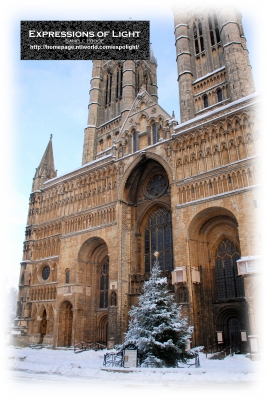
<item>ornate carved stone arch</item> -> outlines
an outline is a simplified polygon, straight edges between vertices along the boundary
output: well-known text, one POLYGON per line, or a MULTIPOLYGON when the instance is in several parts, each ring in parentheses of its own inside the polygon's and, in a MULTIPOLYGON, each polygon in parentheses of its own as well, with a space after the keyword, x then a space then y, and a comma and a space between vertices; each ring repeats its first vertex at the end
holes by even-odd
POLYGON ((223 329, 224 327, 227 323, 228 319, 232 317, 238 317, 242 322, 242 326, 245 328, 247 324, 247 314, 244 310, 239 307, 235 305, 230 306, 229 304, 228 306, 224 306, 221 308, 219 310, 216 314, 215 317, 216 329, 223 329))
POLYGON ((118 191, 118 195, 119 199, 123 199, 124 198, 124 194, 126 183, 128 179, 136 167, 140 164, 146 160, 154 160, 158 162, 164 169, 167 174, 169 182, 169 184, 174 181, 173 180, 173 172, 171 169, 170 165, 162 157, 148 151, 141 151, 134 159, 130 166, 126 169, 123 175, 119 184, 118 191))

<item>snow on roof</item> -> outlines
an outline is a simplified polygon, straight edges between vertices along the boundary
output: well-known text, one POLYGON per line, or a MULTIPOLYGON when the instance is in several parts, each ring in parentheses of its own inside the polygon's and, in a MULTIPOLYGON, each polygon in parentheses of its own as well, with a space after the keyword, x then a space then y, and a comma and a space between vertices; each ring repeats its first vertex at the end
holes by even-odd
POLYGON ((210 72, 203 76, 199 78, 192 82, 192 84, 194 84, 202 80, 207 78, 212 75, 220 71, 225 69, 225 66, 224 66, 222 67, 221 67, 211 72, 210 72))
POLYGON ((60 177, 55 177, 44 182, 45 185, 54 183, 54 181, 58 183, 59 183, 62 181, 63 181, 69 177, 67 175, 74 173, 72 172, 80 171, 85 168, 89 166, 93 166, 93 165, 110 157, 112 157, 110 153, 109 155, 107 155, 95 160, 83 165, 82 166, 78 168, 68 172, 64 174, 59 176, 60 177), (60 178, 61 178, 59 181, 57 180, 60 178))
MULTIPOLYGON (((207 118, 207 117, 232 107, 234 105, 242 103, 252 98, 256 97, 261 93, 257 92, 254 92, 254 93, 237 100, 232 102, 227 105, 217 108, 209 112, 207 112, 192 119, 188 120, 183 123, 177 125, 174 129, 177 130, 194 122, 207 118)), ((182 132, 176 132, 171 136, 177 136, 175 135, 182 132)), ((193 127, 189 127, 190 130, 193 127)), ((202 125, 201 123, 199 126, 202 125)), ((196 125, 195 128, 197 127, 196 125)))

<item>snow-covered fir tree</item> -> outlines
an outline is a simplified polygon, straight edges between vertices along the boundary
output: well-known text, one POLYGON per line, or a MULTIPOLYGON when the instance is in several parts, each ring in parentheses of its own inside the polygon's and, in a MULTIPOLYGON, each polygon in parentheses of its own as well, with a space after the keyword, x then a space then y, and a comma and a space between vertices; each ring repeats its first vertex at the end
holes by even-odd
POLYGON ((176 367, 181 353, 185 352, 188 340, 191 336, 192 328, 188 326, 187 318, 182 318, 180 312, 180 308, 175 302, 173 294, 169 292, 166 277, 161 277, 161 270, 157 258, 152 271, 150 279, 144 283, 143 292, 140 296, 138 306, 131 309, 129 313, 130 317, 129 328, 125 338, 125 345, 132 343, 136 345, 141 356, 142 362, 149 359, 154 360, 155 366, 160 365, 168 367, 176 367))

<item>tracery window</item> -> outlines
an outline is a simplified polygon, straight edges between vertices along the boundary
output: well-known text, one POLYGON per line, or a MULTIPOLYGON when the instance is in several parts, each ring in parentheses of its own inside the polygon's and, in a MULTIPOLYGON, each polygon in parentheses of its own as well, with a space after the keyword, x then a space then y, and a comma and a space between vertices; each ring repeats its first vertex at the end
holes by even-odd
POLYGON ((108 294, 109 274, 109 260, 107 259, 104 263, 101 269, 100 274, 100 308, 107 308, 108 306, 108 294))
POLYGON ((160 266, 163 271, 171 271, 173 268, 173 259, 172 236, 172 231, 171 212, 164 208, 158 208, 149 217, 145 231, 145 272, 150 272, 154 264, 155 260, 154 252, 157 251, 160 253, 158 260, 160 266))
POLYGON ((216 280, 217 300, 223 300, 240 298, 245 296, 244 292, 244 288, 243 277, 239 276, 238 275, 237 265, 236 261, 240 258, 240 252, 238 248, 233 241, 226 238, 224 238, 218 246, 215 259, 215 274, 216 280))

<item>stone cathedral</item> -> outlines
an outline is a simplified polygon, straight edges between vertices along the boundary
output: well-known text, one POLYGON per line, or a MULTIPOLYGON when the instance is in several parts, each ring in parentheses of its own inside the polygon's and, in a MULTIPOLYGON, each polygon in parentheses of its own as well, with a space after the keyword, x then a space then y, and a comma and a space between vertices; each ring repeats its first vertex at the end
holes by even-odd
POLYGON ((56 176, 51 138, 33 178, 23 255, 20 270, 16 325, 19 332, 16 342, 24 345, 41 343, 55 348, 72 346, 76 342, 100 342, 110 347, 123 342, 128 326, 130 306, 136 305, 144 283, 149 277, 155 259, 154 252, 159 251, 159 263, 174 298, 193 327, 192 346, 205 345, 208 349, 220 343, 225 347, 234 342, 246 341, 248 335, 257 335, 257 276, 260 260, 258 246, 260 235, 257 223, 259 179, 258 154, 258 115, 259 101, 255 91, 241 15, 232 5, 216 9, 194 7, 189 9, 181 7, 174 10, 175 42, 181 117, 180 123, 158 104, 157 77, 157 62, 152 49, 148 60, 93 60, 88 121, 84 134, 82 166, 68 174, 56 176))

